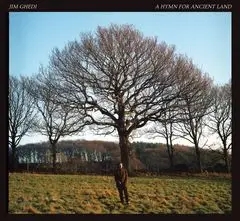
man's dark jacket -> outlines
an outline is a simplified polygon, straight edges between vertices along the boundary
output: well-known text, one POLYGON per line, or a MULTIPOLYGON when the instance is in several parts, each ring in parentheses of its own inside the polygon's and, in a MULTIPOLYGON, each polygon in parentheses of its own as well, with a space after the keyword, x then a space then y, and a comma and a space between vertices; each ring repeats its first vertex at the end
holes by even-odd
POLYGON ((126 169, 124 168, 118 168, 115 172, 114 174, 115 180, 117 187, 118 188, 122 188, 126 186, 128 178, 128 173, 126 169))

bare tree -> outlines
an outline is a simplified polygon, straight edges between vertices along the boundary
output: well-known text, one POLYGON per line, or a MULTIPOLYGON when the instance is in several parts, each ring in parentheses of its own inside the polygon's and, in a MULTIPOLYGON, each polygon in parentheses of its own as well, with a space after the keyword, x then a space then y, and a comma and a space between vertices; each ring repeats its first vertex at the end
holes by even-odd
POLYGON ((185 64, 190 67, 186 69, 190 73, 186 73, 188 78, 181 82, 187 86, 188 90, 184 91, 181 95, 179 103, 181 103, 179 110, 180 112, 180 121, 175 128, 176 131, 180 132, 179 136, 185 139, 194 144, 196 153, 196 158, 197 166, 200 173, 202 169, 200 147, 201 149, 200 143, 200 139, 203 137, 204 133, 203 134, 205 123, 204 124, 205 116, 209 114, 209 111, 212 104, 212 100, 211 96, 212 90, 212 80, 207 75, 203 75, 201 71, 193 65, 191 61, 185 64))
POLYGON ((174 48, 164 43, 158 43, 156 38, 145 37, 137 30, 129 25, 112 25, 108 28, 98 27, 96 35, 90 34, 82 34, 80 41, 73 41, 68 43, 63 50, 54 49, 50 61, 50 68, 56 75, 58 84, 55 88, 58 92, 58 99, 78 109, 84 109, 88 122, 97 125, 99 129, 104 129, 105 133, 117 133, 119 138, 119 143, 121 154, 121 159, 125 167, 129 169, 129 137, 133 131, 146 125, 154 115, 160 117, 165 108, 165 104, 170 102, 177 98, 183 87, 177 87, 178 77, 179 71, 177 67, 179 60, 175 54, 174 48))
POLYGON ((38 122, 36 122, 34 129, 43 135, 47 136, 51 146, 53 168, 53 172, 56 173, 56 165, 57 143, 60 138, 65 136, 79 133, 83 129, 85 125, 82 119, 82 115, 77 112, 78 114, 77 116, 71 106, 60 104, 56 102, 57 99, 52 86, 55 82, 51 75, 47 69, 40 68, 40 73, 36 76, 31 79, 28 83, 28 90, 34 100, 34 103, 39 113, 38 117, 38 122))
POLYGON ((154 125, 150 128, 146 130, 145 131, 150 134, 154 135, 155 137, 159 137, 159 136, 164 138, 166 142, 167 151, 169 159, 170 166, 170 170, 174 168, 174 148, 173 141, 178 137, 174 130, 174 126, 178 121, 179 123, 178 112, 177 108, 170 107, 172 106, 168 104, 167 103, 166 110, 162 115, 161 118, 155 118, 154 121, 154 125))
POLYGON ((9 138, 8 142, 10 146, 11 150, 11 164, 13 170, 15 170, 18 162, 17 155, 17 148, 21 140, 31 129, 33 125, 35 116, 33 101, 27 92, 26 87, 26 79, 23 77, 18 78, 10 75, 9 82, 9 92, 8 96, 9 108, 8 114, 9 134, 9 138))
POLYGON ((222 145, 222 155, 225 162, 226 170, 228 172, 230 172, 229 151, 231 150, 232 144, 231 138, 232 134, 232 115, 231 117, 232 109, 231 87, 230 83, 229 83, 222 86, 216 86, 214 89, 213 97, 212 98, 213 100, 212 111, 209 117, 209 122, 207 125, 212 132, 213 133, 218 135, 221 141, 222 145))

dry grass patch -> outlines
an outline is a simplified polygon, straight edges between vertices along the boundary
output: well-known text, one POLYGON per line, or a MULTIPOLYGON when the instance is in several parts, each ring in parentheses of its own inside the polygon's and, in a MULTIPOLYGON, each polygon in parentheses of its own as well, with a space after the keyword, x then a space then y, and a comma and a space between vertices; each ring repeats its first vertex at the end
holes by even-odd
POLYGON ((178 214, 207 213, 231 213, 231 179, 215 177, 208 178, 198 177, 168 177, 164 176, 158 177, 130 177, 128 186, 130 201, 130 205, 127 206, 120 203, 118 193, 112 176, 65 175, 55 175, 21 174, 13 173, 9 178, 9 213, 41 213, 84 214, 92 213, 97 214, 148 214, 152 213, 161 214, 177 213, 178 214))

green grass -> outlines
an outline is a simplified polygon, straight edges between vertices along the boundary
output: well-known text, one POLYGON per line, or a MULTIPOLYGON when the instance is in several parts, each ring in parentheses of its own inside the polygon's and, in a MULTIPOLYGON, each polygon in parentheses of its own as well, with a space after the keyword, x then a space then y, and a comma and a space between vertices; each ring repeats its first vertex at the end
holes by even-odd
POLYGON ((122 205, 119 201, 118 193, 116 189, 113 177, 109 176, 71 175, 51 175, 19 173, 9 174, 9 213, 14 214, 20 213, 29 214, 47 213, 56 214, 130 214, 184 214, 231 213, 231 178, 207 177, 172 177, 168 176, 150 177, 130 177, 128 186, 130 201, 130 206, 122 205))

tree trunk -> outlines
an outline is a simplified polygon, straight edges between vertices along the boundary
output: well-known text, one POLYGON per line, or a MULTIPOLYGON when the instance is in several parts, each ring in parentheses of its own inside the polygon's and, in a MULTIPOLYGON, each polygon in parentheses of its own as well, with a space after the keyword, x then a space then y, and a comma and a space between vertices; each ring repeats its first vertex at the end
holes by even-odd
POLYGON ((123 98, 121 97, 119 97, 118 106, 119 111, 118 128, 117 127, 119 138, 119 144, 121 155, 121 161, 127 170, 129 174, 132 172, 130 167, 129 158, 130 143, 129 142, 129 133, 127 131, 125 119, 125 108, 123 104, 123 98))
POLYGON ((167 148, 169 160, 170 165, 170 169, 173 170, 173 153, 172 148, 167 139, 166 138, 167 144, 167 148))
POLYGON ((170 168, 172 171, 174 167, 173 158, 173 154, 171 154, 169 156, 170 164, 170 168))
POLYGON ((200 150, 197 142, 195 142, 196 157, 197 163, 197 167, 199 168, 197 168, 199 173, 203 172, 202 171, 202 167, 201 160, 200 150))
POLYGON ((11 147, 12 149, 11 163, 12 165, 11 166, 11 170, 14 171, 17 169, 17 156, 16 145, 14 144, 13 143, 11 147))
POLYGON ((229 158, 227 148, 228 147, 224 146, 224 150, 223 150, 225 165, 227 174, 228 173, 230 173, 230 171, 229 158))
POLYGON ((127 169, 129 173, 133 172, 131 170, 129 159, 129 143, 128 136, 127 136, 123 134, 119 133, 119 143, 121 155, 121 161, 126 169, 127 169))
POLYGON ((52 144, 52 161, 53 165, 52 163, 53 169, 52 167, 54 175, 56 172, 56 143, 52 143, 51 146, 52 144))

